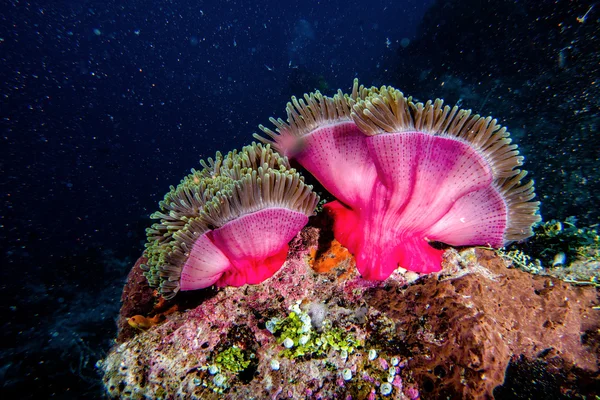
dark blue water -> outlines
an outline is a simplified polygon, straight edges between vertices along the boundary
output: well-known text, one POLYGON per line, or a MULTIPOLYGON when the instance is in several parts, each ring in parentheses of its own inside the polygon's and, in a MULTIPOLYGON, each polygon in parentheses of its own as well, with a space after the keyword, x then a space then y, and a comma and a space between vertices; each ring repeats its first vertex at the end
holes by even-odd
POLYGON ((600 77, 598 63, 600 5, 582 1, 474 1, 442 0, 289 2, 277 1, 61 1, 45 2, 3 1, 0 22, 1 207, 0 216, 2 313, 3 321, 0 378, 3 392, 27 399, 35 386, 47 397, 71 398, 100 395, 94 364, 110 346, 122 285, 129 268, 142 251, 148 217, 166 191, 203 158, 247 144, 260 123, 267 123, 270 116, 282 116, 289 97, 318 89, 330 95, 340 87, 347 92, 356 76, 366 85, 392 84, 422 100, 436 96, 500 118, 521 146, 536 182, 545 220, 575 215, 587 224, 598 223, 599 156, 598 123, 600 77))

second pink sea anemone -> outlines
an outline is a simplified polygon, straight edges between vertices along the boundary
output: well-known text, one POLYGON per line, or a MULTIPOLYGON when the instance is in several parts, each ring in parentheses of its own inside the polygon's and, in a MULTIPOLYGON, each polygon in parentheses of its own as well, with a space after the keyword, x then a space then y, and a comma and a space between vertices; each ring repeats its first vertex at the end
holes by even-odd
POLYGON ((295 170, 290 167, 287 159, 273 152, 269 146, 254 143, 239 151, 233 151, 224 156, 220 153, 208 162, 201 161, 203 169, 199 171, 194 170, 176 187, 172 186, 170 191, 160 203, 160 210, 150 217, 159 220, 147 230, 148 241, 145 255, 149 260, 142 266, 150 286, 159 287, 162 296, 169 300, 180 291, 200 289, 212 286, 241 286, 245 284, 257 284, 271 277, 285 262, 288 251, 288 243, 306 224, 318 201, 318 197, 295 170))

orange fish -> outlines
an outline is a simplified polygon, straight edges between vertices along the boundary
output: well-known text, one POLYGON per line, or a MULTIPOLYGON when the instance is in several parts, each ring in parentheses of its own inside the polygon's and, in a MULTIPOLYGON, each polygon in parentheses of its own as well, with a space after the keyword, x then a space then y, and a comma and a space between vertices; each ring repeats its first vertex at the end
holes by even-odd
POLYGON ((150 317, 145 317, 141 315, 136 315, 128 319, 128 324, 132 327, 138 329, 144 330, 148 329, 153 326, 157 325, 164 320, 165 317, 161 314, 158 314, 153 317, 149 318, 150 317))

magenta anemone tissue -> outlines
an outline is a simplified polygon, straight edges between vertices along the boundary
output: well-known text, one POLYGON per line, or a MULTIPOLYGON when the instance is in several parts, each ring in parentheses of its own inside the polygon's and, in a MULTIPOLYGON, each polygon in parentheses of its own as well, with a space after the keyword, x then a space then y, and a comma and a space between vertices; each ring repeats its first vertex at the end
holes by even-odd
POLYGON ((532 236, 532 225, 540 219, 537 213, 539 203, 531 201, 535 196, 533 182, 521 183, 527 172, 519 169, 523 160, 505 128, 500 127, 495 119, 473 115, 471 111, 443 105, 441 99, 417 104, 392 87, 366 88, 355 81, 351 95, 339 92, 331 98, 318 92, 305 95, 303 99, 292 98, 287 107, 287 121, 270 119, 277 129, 260 128, 269 138, 254 135, 257 139, 270 144, 280 153, 296 160, 317 179, 337 200, 324 205, 334 218, 334 236, 355 255, 357 267, 364 278, 375 280, 384 280, 398 267, 421 273, 435 272, 441 269, 442 250, 431 245, 434 241, 456 246, 467 245, 481 245, 497 247, 532 236))

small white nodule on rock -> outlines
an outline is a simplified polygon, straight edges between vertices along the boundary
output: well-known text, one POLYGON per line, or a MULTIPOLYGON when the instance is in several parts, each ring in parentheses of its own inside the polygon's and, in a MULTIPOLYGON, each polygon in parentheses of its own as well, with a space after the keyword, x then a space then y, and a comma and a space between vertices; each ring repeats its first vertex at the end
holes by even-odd
POLYGON ((273 358, 270 362, 271 369, 275 371, 276 371, 280 369, 280 364, 278 360, 274 359, 273 358))
POLYGON ((377 354, 376 350, 372 349, 370 351, 369 349, 368 356, 369 360, 373 361, 374 360, 377 358, 377 354))
POLYGON ((392 390, 392 386, 390 383, 386 382, 385 382, 381 384, 380 391, 382 395, 387 396, 391 394, 392 390))
POLYGON ((343 370, 342 375, 343 379, 346 381, 348 381, 352 379, 352 371, 348 368, 347 368, 343 370))
POLYGON ((303 346, 304 345, 309 342, 310 336, 308 335, 304 335, 300 337, 299 341, 299 345, 303 346))

